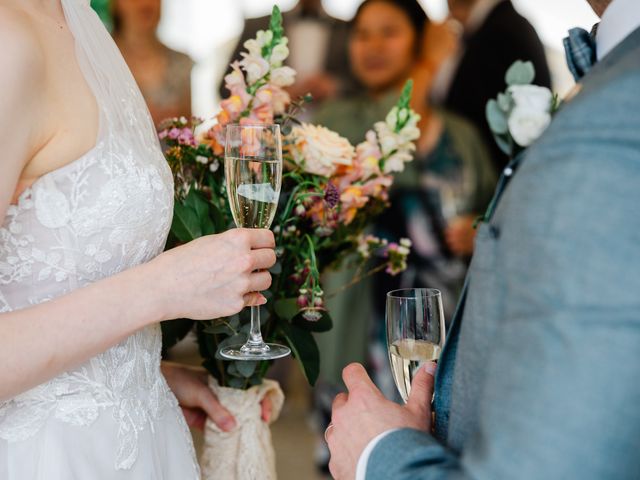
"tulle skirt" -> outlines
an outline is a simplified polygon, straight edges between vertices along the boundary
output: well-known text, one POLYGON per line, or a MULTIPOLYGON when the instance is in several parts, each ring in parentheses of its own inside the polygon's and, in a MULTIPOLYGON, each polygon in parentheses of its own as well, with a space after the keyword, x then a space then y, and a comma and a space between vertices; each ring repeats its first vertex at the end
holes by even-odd
POLYGON ((176 408, 166 408, 162 415, 138 432, 136 443, 123 445, 117 441, 120 424, 114 418, 112 409, 103 409, 94 423, 89 426, 76 426, 51 417, 37 434, 25 440, 11 442, 0 439, 0 479, 5 480, 199 480, 200 476, 195 459, 193 448, 181 411, 176 408), (116 469, 119 448, 136 449, 135 460, 129 469, 116 469))

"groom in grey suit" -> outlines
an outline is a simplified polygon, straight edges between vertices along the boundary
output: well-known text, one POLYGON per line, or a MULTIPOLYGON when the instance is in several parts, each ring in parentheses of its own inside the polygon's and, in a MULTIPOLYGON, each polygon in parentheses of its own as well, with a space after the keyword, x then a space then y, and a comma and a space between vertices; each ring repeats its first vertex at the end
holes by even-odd
POLYGON ((433 363, 417 373, 408 404, 404 407, 385 400, 359 365, 348 365, 343 374, 350 393, 335 398, 332 422, 326 434, 332 456, 330 467, 335 479, 385 480, 470 479, 509 480, 558 479, 640 479, 640 2, 636 0, 588 0, 601 19, 594 42, 585 31, 569 62, 575 76, 582 76, 579 93, 562 107, 542 137, 505 170, 496 195, 497 206, 478 230, 476 248, 465 289, 436 372, 434 401, 435 425, 432 421, 433 363))

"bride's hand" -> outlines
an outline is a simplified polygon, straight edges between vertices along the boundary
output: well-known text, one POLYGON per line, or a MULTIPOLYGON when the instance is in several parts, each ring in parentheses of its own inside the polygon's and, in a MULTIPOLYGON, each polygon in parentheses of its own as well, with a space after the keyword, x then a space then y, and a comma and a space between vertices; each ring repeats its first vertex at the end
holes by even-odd
POLYGON ((150 281, 160 288, 155 289, 162 319, 189 318, 198 320, 224 317, 236 314, 246 306, 264 304, 267 300, 258 292, 268 289, 271 284, 271 275, 267 270, 276 263, 274 235, 269 230, 255 229, 234 229, 221 234, 203 237, 184 245, 165 252, 149 263, 150 271, 150 281))
MULTIPOLYGON (((237 426, 234 418, 229 411, 222 406, 215 395, 207 385, 207 374, 204 370, 163 362, 162 371, 171 389, 178 400, 187 422, 190 427, 203 430, 207 416, 220 428, 224 431, 231 431, 237 426)), ((270 400, 266 397, 262 404, 262 421, 269 422, 272 408, 270 400)))

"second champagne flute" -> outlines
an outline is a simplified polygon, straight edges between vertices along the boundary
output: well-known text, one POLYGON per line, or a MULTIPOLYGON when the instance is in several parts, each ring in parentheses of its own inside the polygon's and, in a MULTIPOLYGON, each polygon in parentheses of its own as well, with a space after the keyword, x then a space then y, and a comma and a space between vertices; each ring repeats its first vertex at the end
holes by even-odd
POLYGON ((404 402, 407 402, 411 388, 411 383, 419 368, 423 366, 425 362, 437 360, 444 344, 445 336, 445 326, 441 292, 435 289, 417 288, 394 290, 387 294, 386 307, 386 331, 390 362, 394 381, 404 402))
MULTIPOLYGON (((226 130, 225 161, 225 172, 227 192, 234 221, 237 227, 246 228, 270 228, 276 212, 280 192, 282 176, 282 149, 279 125, 227 125, 226 130)), ((288 347, 276 344, 266 344, 262 338, 260 320, 260 307, 254 305, 251 309, 251 326, 248 339, 244 345, 234 345, 221 349, 220 356, 232 360, 272 360, 289 355, 291 351, 288 347)))

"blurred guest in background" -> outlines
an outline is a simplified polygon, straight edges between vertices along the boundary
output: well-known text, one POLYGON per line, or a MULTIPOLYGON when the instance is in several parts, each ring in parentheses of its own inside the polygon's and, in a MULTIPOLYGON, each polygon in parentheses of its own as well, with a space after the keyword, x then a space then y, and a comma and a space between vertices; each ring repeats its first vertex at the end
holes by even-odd
POLYGON ((161 0, 112 0, 113 37, 135 78, 148 106, 155 124, 168 117, 191 116, 191 70, 194 63, 188 56, 170 49, 160 42, 156 34, 161 12, 161 0))
MULTIPOLYGON (((388 385, 395 391, 390 375, 384 342, 379 341, 384 330, 384 298, 387 290, 401 287, 424 286, 441 289, 450 317, 467 269, 465 257, 471 253, 474 233, 471 220, 486 207, 495 186, 495 179, 487 150, 480 136, 469 122, 453 114, 429 108, 427 104, 433 73, 451 45, 444 29, 428 23, 426 15, 417 0, 364 0, 352 21, 349 48, 353 71, 357 80, 364 86, 361 93, 324 103, 313 120, 336 131, 356 144, 364 140, 366 131, 387 114, 397 100, 401 89, 409 77, 414 79, 413 107, 422 117, 420 124, 421 133, 414 161, 407 164, 404 172, 396 176, 390 195, 392 208, 383 214, 375 227, 376 233, 393 242, 407 236, 414 244, 409 270, 396 278, 381 274, 329 299, 327 304, 334 321, 334 329, 319 338, 323 356, 322 373, 326 385, 318 390, 319 408, 330 407, 323 400, 330 396, 322 392, 340 384, 341 369, 350 362, 371 359, 368 363, 381 387, 388 385), (465 225, 450 234, 448 226, 452 223, 465 225), (376 339, 371 342, 371 331, 376 339)), ((355 272, 342 270, 325 275, 325 286, 328 293, 351 280, 355 272)))
POLYGON ((536 32, 530 23, 515 10, 510 0, 448 0, 451 17, 462 25, 462 35, 459 50, 441 66, 434 83, 432 95, 434 102, 469 119, 478 128, 490 149, 496 173, 506 166, 507 158, 494 141, 485 117, 485 107, 488 100, 495 97, 506 88, 504 76, 510 65, 517 60, 531 61, 534 65, 536 72, 535 84, 551 88, 551 80, 543 46, 536 32))
MULTIPOLYGON (((290 55, 286 63, 297 71, 297 82, 288 90, 293 100, 308 93, 314 97, 313 106, 315 107, 325 100, 333 98, 340 93, 354 90, 354 82, 350 72, 347 50, 348 34, 348 27, 347 23, 329 16, 323 8, 321 0, 300 0, 294 9, 283 14, 283 24, 289 40, 290 55)), ((245 20, 245 26, 231 59, 239 59, 245 41, 256 36, 257 30, 265 30, 269 23, 269 16, 245 20)), ((223 81, 219 89, 221 97, 227 96, 223 81)))

